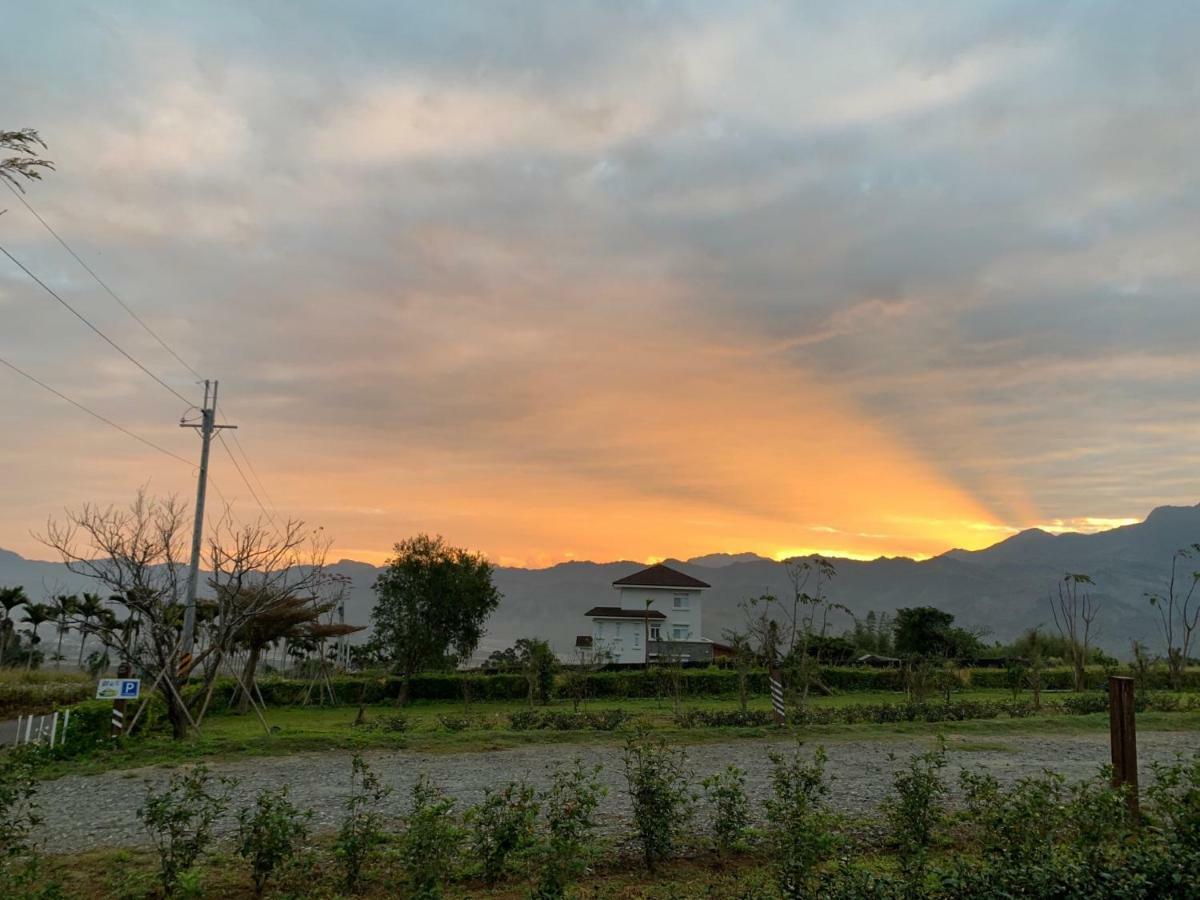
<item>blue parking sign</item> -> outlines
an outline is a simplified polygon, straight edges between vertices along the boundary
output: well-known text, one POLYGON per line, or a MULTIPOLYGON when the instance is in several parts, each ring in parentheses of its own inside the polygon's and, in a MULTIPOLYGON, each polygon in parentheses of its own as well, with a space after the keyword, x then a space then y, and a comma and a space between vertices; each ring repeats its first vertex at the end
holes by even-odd
POLYGON ((140 699, 140 679, 114 679, 107 678, 99 680, 96 696, 97 699, 121 700, 140 699))

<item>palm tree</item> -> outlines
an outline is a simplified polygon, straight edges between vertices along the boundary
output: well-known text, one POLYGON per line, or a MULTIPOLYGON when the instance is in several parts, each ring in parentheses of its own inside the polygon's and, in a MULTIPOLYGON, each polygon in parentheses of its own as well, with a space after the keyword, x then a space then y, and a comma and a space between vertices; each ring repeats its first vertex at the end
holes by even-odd
POLYGON ((58 636, 58 640, 55 657, 56 668, 60 668, 62 660, 62 645, 64 636, 70 631, 69 619, 74 613, 78 604, 78 598, 73 595, 58 595, 52 599, 50 605, 53 611, 58 636))
POLYGON ((4 621, 0 629, 0 665, 2 665, 5 646, 9 639, 9 635, 13 632, 11 620, 13 611, 28 602, 28 598, 21 586, 13 588, 0 588, 0 604, 4 609, 4 621))
POLYGON ((35 653, 36 645, 40 643, 38 632, 39 626, 53 620, 54 614, 54 609, 50 604, 28 604, 22 621, 31 626, 31 640, 29 654, 27 660, 27 671, 31 670, 35 653))
POLYGON ((105 611, 104 603, 100 596, 88 593, 84 593, 75 610, 77 616, 83 620, 80 628, 81 642, 78 660, 78 666, 82 671, 86 643, 90 630, 91 623, 100 619, 105 611))

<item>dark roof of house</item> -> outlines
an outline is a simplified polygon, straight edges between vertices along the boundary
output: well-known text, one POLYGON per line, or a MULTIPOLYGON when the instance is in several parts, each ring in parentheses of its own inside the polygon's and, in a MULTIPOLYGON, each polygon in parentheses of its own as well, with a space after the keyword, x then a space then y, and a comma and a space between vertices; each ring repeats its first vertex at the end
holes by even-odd
POLYGON ((594 607, 585 613, 586 616, 606 618, 627 618, 640 620, 645 619, 665 619, 666 617, 662 612, 655 610, 647 610, 625 609, 618 607, 594 607))
POLYGON ((589 635, 580 635, 576 637, 575 646, 578 647, 584 648, 593 646, 593 637, 589 635))
POLYGON ((659 563, 628 576, 613 581, 614 586, 665 587, 688 588, 710 588, 707 583, 659 563))

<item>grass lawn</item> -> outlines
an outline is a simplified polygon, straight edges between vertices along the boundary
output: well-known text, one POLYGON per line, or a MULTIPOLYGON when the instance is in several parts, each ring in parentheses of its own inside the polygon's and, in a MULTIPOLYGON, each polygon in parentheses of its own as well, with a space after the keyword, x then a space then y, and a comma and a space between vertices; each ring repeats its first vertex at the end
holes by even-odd
MULTIPOLYGON (((159 733, 132 739, 121 746, 99 749, 84 757, 47 764, 46 777, 191 761, 334 750, 403 750, 434 753, 493 751, 536 744, 583 743, 620 743, 636 724, 645 724, 677 743, 782 737, 791 731, 765 727, 679 727, 674 721, 671 701, 659 699, 616 699, 591 701, 582 708, 590 712, 620 707, 632 715, 632 720, 615 731, 587 730, 512 730, 508 714, 529 708, 521 701, 474 702, 470 708, 471 726, 455 732, 442 721, 464 718, 462 702, 417 701, 402 709, 390 704, 365 707, 366 726, 355 726, 357 706, 271 708, 265 714, 272 733, 267 734, 255 714, 239 715, 224 713, 207 717, 200 734, 179 742, 159 733), (394 731, 388 722, 403 714, 406 728, 394 731)), ((918 722, 843 724, 803 728, 801 734, 828 740, 882 739, 938 734, 985 741, 1019 734, 1101 732, 1108 729, 1107 713, 1087 715, 1051 715, 936 723, 918 722)), ((1146 730, 1200 731, 1200 712, 1146 713, 1138 715, 1138 728, 1146 730)), ((903 694, 863 692, 813 698, 814 706, 903 702, 903 694)), ((738 705, 735 697, 685 699, 683 709, 736 710, 738 705)), ((1002 690, 969 690, 954 694, 955 699, 999 701, 1010 697, 1002 690)), ((767 697, 752 697, 750 709, 769 710, 767 697)), ((569 700, 553 702, 548 708, 569 713, 573 708, 569 700)))
MULTIPOLYGON (((743 898, 747 884, 767 885, 770 877, 766 859, 754 853, 720 857, 709 851, 694 851, 683 858, 665 861, 654 875, 647 873, 635 857, 606 847, 595 870, 572 887, 572 896, 627 900, 638 898, 743 898)), ((46 857, 44 873, 62 883, 65 895, 72 898, 153 897, 157 859, 149 850, 101 850, 85 853, 46 857)), ((201 882, 204 897, 253 898, 254 894, 245 862, 228 852, 216 852, 205 859, 201 882)), ((339 889, 337 872, 326 858, 301 876, 289 873, 269 884, 265 896, 335 898, 349 897, 339 889)), ((485 897, 494 900, 523 900, 529 896, 531 882, 523 879, 508 880, 490 889, 477 879, 464 879, 446 886, 445 898, 485 897)), ((371 867, 370 877, 354 897, 393 898, 404 878, 384 851, 384 860, 371 867)))

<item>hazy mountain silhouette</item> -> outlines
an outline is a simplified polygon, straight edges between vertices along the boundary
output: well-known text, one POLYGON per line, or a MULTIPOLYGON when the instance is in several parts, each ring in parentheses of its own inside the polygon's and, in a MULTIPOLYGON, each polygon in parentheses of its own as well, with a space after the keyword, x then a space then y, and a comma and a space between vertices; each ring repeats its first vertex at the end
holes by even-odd
MULTIPOLYGON (((988 629, 992 638, 1009 639, 1035 623, 1053 628, 1047 599, 1065 572, 1084 572, 1096 580, 1095 594, 1104 600, 1098 644, 1126 656, 1131 639, 1144 640, 1154 649, 1161 643, 1144 592, 1160 588, 1175 550, 1200 541, 1200 506, 1156 508, 1144 522, 1093 534, 1051 534, 1033 528, 979 551, 953 550, 931 559, 881 558, 870 561, 834 559, 838 572, 829 594, 859 615, 917 605, 933 605, 953 612, 963 625, 988 629)), ((575 634, 591 633, 583 612, 612 598, 611 582, 643 566, 633 561, 600 563, 571 561, 544 569, 498 568, 495 580, 505 599, 489 624, 483 651, 505 646, 521 636, 539 635, 552 640, 559 652, 569 653, 575 634)), ((751 553, 719 554, 664 562, 713 585, 705 596, 704 629, 707 637, 719 638, 724 629, 742 623, 738 601, 765 593, 787 595, 789 585, 783 565, 751 553)), ((44 593, 96 589, 55 563, 29 560, 0 549, 0 586, 22 584, 36 601, 44 593)), ((374 599, 370 588, 379 569, 361 562, 342 560, 334 568, 353 582, 346 619, 367 624, 374 599)), ((835 625, 838 631, 850 624, 845 617, 835 625)))

